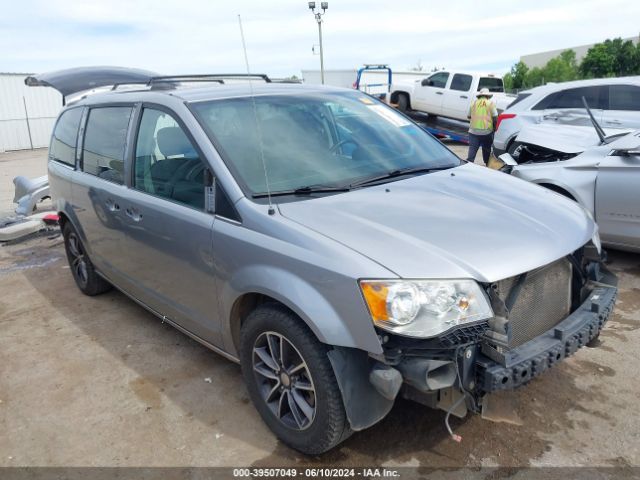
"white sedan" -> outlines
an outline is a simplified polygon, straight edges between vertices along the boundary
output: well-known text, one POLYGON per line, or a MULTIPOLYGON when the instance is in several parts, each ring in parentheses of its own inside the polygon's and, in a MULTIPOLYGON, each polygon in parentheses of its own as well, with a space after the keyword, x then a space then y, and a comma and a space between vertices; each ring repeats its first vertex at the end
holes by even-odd
POLYGON ((517 137, 513 155, 506 153, 500 156, 504 165, 502 170, 524 180, 538 184, 575 200, 591 213, 599 226, 602 243, 616 249, 640 252, 640 130, 631 132, 603 131, 596 122, 594 127, 535 125, 523 129, 517 137))

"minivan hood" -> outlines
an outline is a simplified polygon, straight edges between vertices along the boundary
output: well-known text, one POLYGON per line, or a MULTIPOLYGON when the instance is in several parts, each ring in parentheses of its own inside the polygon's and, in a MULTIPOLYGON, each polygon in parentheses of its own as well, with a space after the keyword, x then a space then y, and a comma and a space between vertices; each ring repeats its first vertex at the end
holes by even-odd
POLYGON ((579 205, 551 191, 499 172, 469 164, 460 167, 348 192, 309 200, 279 204, 281 214, 366 256, 403 278, 473 278, 482 282, 492 282, 543 266, 574 251, 583 245, 593 236, 595 225, 579 205))

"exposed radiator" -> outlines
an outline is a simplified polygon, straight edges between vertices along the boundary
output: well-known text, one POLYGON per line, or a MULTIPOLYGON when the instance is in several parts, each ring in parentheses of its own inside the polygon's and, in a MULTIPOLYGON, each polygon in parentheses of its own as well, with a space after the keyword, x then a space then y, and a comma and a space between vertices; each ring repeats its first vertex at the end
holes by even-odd
MULTIPOLYGON (((546 266, 529 272, 509 315, 509 322, 511 329, 511 338, 510 347, 516 347, 525 343, 552 328, 569 315, 571 306, 571 294, 572 264, 564 258, 546 266)), ((520 276, 516 276, 497 282, 499 296, 503 299, 507 298, 512 287, 520 276)))

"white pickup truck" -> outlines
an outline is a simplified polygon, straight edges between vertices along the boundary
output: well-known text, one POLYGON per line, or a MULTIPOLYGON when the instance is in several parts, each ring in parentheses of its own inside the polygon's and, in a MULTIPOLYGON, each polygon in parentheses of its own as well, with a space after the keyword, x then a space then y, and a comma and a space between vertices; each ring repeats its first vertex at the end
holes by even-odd
POLYGON ((440 116, 460 120, 467 121, 467 115, 470 104, 475 98, 477 91, 483 88, 488 88, 493 95, 493 99, 499 112, 503 111, 516 97, 504 93, 502 78, 496 75, 456 71, 438 71, 425 78, 407 82, 400 82, 392 84, 389 98, 391 104, 397 104, 399 110, 404 111, 411 110, 423 112, 433 116, 440 116))

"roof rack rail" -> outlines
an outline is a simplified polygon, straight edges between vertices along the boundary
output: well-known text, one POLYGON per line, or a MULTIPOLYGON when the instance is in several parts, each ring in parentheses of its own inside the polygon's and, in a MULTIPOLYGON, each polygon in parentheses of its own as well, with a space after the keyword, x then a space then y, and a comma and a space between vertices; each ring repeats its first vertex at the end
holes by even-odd
POLYGON ((125 81, 113 84, 111 90, 115 90, 119 87, 125 85, 144 85, 152 88, 157 87, 161 87, 164 83, 165 86, 174 87, 179 82, 211 82, 225 84, 224 80, 240 80, 253 78, 260 79, 267 83, 273 82, 266 74, 185 74, 183 75, 170 75, 154 76, 145 81, 125 81))
POLYGON ((223 85, 225 80, 241 80, 253 78, 258 78, 262 80, 266 83, 271 83, 272 81, 266 73, 253 73, 249 74, 245 73, 208 73, 204 74, 184 75, 159 75, 148 79, 150 80, 114 83, 110 90, 115 90, 119 87, 125 85, 144 85, 149 87, 153 90, 155 86, 160 88, 165 87, 171 88, 175 87, 177 83, 184 82, 192 83, 193 82, 213 82, 223 85))
POLYGON ((210 81, 219 81, 223 84, 225 79, 230 80, 237 80, 255 78, 261 79, 267 83, 271 83, 271 79, 265 74, 227 73, 223 73, 219 74, 198 74, 176 75, 166 75, 153 77, 149 80, 149 84, 177 81, 181 82, 210 81))

